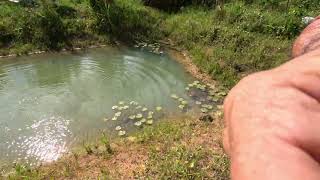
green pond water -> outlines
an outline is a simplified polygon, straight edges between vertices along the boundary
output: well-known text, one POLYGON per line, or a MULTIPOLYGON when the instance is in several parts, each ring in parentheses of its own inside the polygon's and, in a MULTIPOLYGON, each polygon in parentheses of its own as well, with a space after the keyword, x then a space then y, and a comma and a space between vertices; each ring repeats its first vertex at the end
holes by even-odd
MULTIPOLYGON (((189 74, 185 72, 182 66, 165 55, 157 55, 135 49, 121 49, 104 48, 75 53, 61 53, 5 59, 0 61, 0 161, 3 166, 15 162, 20 162, 33 164, 41 162, 50 162, 56 160, 72 147, 91 136, 99 134, 103 129, 109 136, 117 134, 116 127, 121 126, 129 131, 135 128, 128 120, 111 120, 115 112, 112 107, 120 101, 130 102, 135 101, 149 110, 161 105, 163 114, 158 116, 181 112, 176 101, 170 97, 173 93, 179 95, 185 94, 185 87, 194 80, 189 74)), ((189 98, 186 94, 184 98, 189 98)))

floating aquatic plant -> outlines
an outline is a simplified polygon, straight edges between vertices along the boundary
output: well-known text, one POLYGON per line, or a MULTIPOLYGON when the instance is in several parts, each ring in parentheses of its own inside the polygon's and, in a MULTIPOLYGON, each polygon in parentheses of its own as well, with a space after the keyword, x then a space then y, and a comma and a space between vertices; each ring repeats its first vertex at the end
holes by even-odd
POLYGON ((195 101, 196 105, 201 105, 203 103, 200 101, 196 101, 196 103, 195 101))
POLYGON ((144 112, 148 110, 145 106, 142 110, 142 112, 144 112))
POLYGON ((158 106, 157 108, 156 106, 156 111, 161 111, 162 109, 162 107, 158 106))
POLYGON ((143 115, 139 113, 139 114, 136 115, 136 118, 139 119, 143 117, 143 115))
POLYGON ((110 119, 107 118, 102 119, 104 120, 104 122, 108 121, 110 119))
POLYGON ((200 109, 202 113, 207 113, 208 111, 208 109, 206 108, 202 108, 200 109))
POLYGON ((118 134, 119 136, 123 136, 126 135, 126 131, 119 131, 118 134))
POLYGON ((129 105, 128 107, 127 105, 123 107, 124 110, 129 109, 129 105))
POLYGON ((121 112, 117 112, 116 114, 115 112, 115 117, 117 117, 121 116, 121 112))
POLYGON ((218 102, 219 100, 220 99, 216 97, 212 97, 211 101, 212 100, 214 102, 218 102))
POLYGON ((187 105, 189 103, 186 101, 181 101, 182 106, 183 105, 187 105))
POLYGON ((180 98, 175 94, 173 94, 172 93, 171 98, 176 99, 180 98))
POLYGON ((123 128, 121 126, 117 126, 115 129, 117 131, 119 131, 123 128))
POLYGON ((133 105, 138 105, 138 103, 134 101, 132 101, 128 104, 133 105))
POLYGON ((150 113, 147 118, 148 119, 152 119, 153 117, 152 113, 151 115, 150 113))
POLYGON ((129 119, 133 120, 137 117, 135 115, 131 115, 130 117, 129 115, 129 119))
POLYGON ((146 119, 144 118, 140 120, 141 123, 145 123, 146 121, 146 119))
POLYGON ((143 107, 141 106, 137 106, 136 109, 141 109, 143 107))
POLYGON ((140 127, 142 124, 142 122, 140 121, 138 121, 134 123, 134 125, 140 127))
POLYGON ((186 87, 185 90, 189 91, 191 89, 188 87, 186 87))
POLYGON ((177 100, 181 102, 185 100, 183 98, 179 98, 179 99, 177 100))
POLYGON ((222 91, 217 94, 219 96, 226 96, 228 94, 226 92, 222 91))
POLYGON ((120 105, 124 105, 125 102, 124 101, 120 101, 119 104, 120 105))
POLYGON ((112 110, 118 109, 118 106, 112 106, 112 110))
POLYGON ((146 123, 148 125, 152 125, 153 124, 153 120, 151 119, 152 120, 147 120, 146 123))
POLYGON ((112 120, 112 121, 116 121, 117 119, 117 117, 113 117, 112 120))
POLYGON ((180 105, 178 106, 180 109, 184 109, 186 107, 184 105, 180 105))

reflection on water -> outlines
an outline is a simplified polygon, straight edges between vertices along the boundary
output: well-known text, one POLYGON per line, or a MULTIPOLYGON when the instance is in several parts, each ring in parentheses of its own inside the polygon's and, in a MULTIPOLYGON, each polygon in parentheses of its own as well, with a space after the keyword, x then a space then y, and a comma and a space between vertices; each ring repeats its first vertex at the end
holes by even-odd
POLYGON ((102 119, 112 113, 111 107, 121 100, 126 101, 137 101, 151 108, 158 106, 163 106, 170 112, 177 112, 177 106, 169 97, 171 93, 183 94, 185 85, 193 79, 186 73, 180 65, 166 56, 160 56, 140 51, 124 49, 120 50, 110 49, 98 49, 76 54, 51 54, 17 58, 0 61, 0 163, 11 163, 15 161, 23 161, 31 164, 56 160, 74 144, 83 140, 89 135, 93 135, 104 129, 111 135, 113 127, 102 119))

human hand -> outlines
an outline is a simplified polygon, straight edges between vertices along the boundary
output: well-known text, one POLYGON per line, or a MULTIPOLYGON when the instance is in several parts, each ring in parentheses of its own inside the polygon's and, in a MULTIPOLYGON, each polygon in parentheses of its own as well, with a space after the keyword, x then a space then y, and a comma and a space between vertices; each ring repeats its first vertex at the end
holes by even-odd
MULTIPOLYGON (((310 180, 320 180, 320 82, 320 48, 309 53, 294 59, 287 63, 277 68, 267 71, 257 73, 244 78, 235 88, 231 90, 225 101, 225 122, 226 126, 224 136, 224 144, 226 152, 230 155, 231 161, 231 176, 233 180, 299 180, 303 179, 310 180)), ((303 52, 299 52, 296 56, 303 54, 303 52)))

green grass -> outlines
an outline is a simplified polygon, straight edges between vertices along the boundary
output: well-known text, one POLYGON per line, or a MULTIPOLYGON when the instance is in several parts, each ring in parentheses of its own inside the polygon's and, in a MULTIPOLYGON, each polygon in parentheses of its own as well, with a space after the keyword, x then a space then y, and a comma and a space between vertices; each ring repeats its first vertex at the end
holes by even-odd
POLYGON ((9 179, 73 179, 81 178, 86 179, 106 178, 111 179, 118 179, 122 177, 132 177, 132 172, 137 179, 166 179, 170 178, 177 179, 204 179, 225 180, 229 179, 229 171, 230 163, 228 158, 223 152, 221 142, 221 126, 222 128, 221 116, 217 117, 213 123, 205 123, 186 116, 180 118, 164 120, 157 124, 151 127, 146 127, 127 138, 119 138, 110 140, 104 135, 95 143, 91 142, 89 154, 86 146, 82 149, 86 149, 62 158, 58 162, 35 168, 20 165, 14 166, 14 172, 9 175, 9 179), (140 156, 145 157, 144 161, 138 162, 140 156), (205 134, 209 137, 205 140, 203 134, 205 134), (135 168, 128 168, 131 164, 135 168), (118 157, 126 157, 122 159, 118 157))
MULTIPOLYGON (((218 10, 210 11, 195 9, 188 9, 181 13, 173 15, 166 19, 164 23, 163 28, 167 37, 175 42, 177 47, 183 47, 189 51, 192 56, 193 61, 205 72, 213 76, 212 77, 228 87, 232 87, 244 75, 254 72, 271 68, 281 64, 289 58, 290 48, 292 41, 289 37, 285 37, 275 34, 267 33, 269 25, 274 27, 274 29, 282 29, 276 25, 271 25, 267 23, 261 23, 266 26, 265 30, 257 25, 253 24, 248 20, 256 21, 247 15, 253 13, 264 13, 265 21, 275 23, 269 17, 271 13, 264 12, 260 9, 256 8, 240 13, 241 17, 237 15, 231 15, 237 7, 226 7, 226 14, 222 20, 216 19, 218 10), (249 19, 247 20, 232 20, 232 16, 236 16, 235 19, 249 19)), ((285 18, 276 13, 274 17, 285 18)), ((239 6, 235 4, 229 6, 239 6)))

